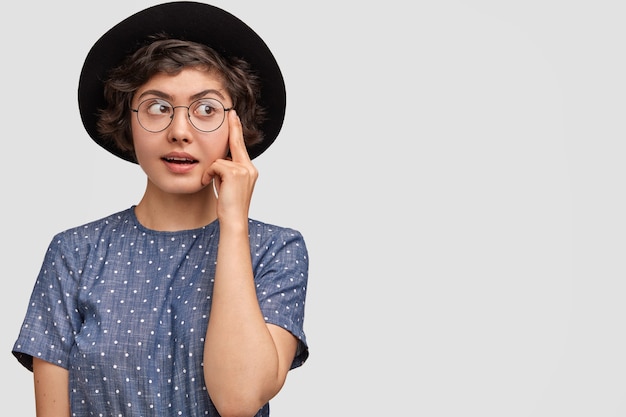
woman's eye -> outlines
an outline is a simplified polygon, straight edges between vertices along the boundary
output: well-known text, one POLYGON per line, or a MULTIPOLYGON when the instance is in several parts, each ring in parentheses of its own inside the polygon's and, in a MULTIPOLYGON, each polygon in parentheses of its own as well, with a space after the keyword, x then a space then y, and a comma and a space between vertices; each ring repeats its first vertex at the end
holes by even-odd
POLYGON ((206 117, 211 116, 216 114, 218 108, 216 104, 212 101, 201 101, 197 103, 194 109, 194 114, 201 117, 206 117))
POLYGON ((172 111, 172 107, 166 102, 156 100, 152 102, 146 103, 146 111, 151 115, 170 115, 172 111))

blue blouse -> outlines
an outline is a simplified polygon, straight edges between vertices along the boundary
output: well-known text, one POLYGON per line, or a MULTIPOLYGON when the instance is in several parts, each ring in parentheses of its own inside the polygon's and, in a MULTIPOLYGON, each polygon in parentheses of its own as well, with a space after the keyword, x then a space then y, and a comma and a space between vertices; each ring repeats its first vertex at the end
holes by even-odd
MULTIPOLYGON (((73 416, 147 417, 152 416, 219 416, 210 400, 204 381, 202 361, 205 335, 210 312, 220 226, 217 221, 198 229, 173 232, 154 231, 143 227, 137 220, 132 207, 113 215, 57 234, 50 243, 32 293, 24 322, 12 352, 26 368, 32 370, 32 357, 37 357, 69 370, 70 405, 73 416)), ((298 231, 249 220, 249 231, 253 268, 259 304, 266 321, 287 329, 300 341, 291 369, 302 365, 308 356, 308 347, 303 329, 304 309, 308 276, 308 253, 302 236, 298 231)), ((265 404, 256 416, 269 416, 269 404, 265 404)))

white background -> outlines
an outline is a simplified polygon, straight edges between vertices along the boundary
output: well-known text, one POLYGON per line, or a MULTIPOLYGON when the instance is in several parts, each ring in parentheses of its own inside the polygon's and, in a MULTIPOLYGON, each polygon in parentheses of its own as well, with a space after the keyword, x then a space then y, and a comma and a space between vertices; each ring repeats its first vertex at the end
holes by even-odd
MULTIPOLYGON (((625 210, 626 10, 620 1, 587 0, 477 1, 238 1, 215 0, 215 4, 242 18, 267 41, 283 70, 289 95, 285 126, 274 146, 255 160, 260 171, 251 217, 299 229, 307 240, 311 263, 305 327, 312 351, 308 363, 290 373, 284 390, 272 401, 272 416, 479 416, 483 417, 626 416, 625 258, 626 232, 625 210)), ((2 5, 0 32, 2 40, 2 165, 2 264, 3 276, 0 366, 4 381, 0 396, 4 416, 34 416, 32 377, 10 354, 46 247, 54 233, 136 204, 142 193, 145 179, 138 167, 111 156, 92 142, 82 128, 76 103, 77 81, 84 57, 95 40, 117 22, 155 2, 132 0, 115 2, 15 1, 2 5)))

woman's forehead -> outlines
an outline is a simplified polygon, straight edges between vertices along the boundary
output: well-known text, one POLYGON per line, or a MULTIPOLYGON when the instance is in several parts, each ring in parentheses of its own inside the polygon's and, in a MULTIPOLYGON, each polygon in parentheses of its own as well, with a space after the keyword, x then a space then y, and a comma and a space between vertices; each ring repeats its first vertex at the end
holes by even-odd
POLYGON ((207 95, 212 95, 225 100, 229 95, 225 88, 222 76, 215 71, 210 71, 200 68, 188 67, 175 74, 163 73, 163 72, 155 74, 144 84, 137 90, 136 96, 143 96, 149 93, 173 99, 182 99, 197 98, 207 95))

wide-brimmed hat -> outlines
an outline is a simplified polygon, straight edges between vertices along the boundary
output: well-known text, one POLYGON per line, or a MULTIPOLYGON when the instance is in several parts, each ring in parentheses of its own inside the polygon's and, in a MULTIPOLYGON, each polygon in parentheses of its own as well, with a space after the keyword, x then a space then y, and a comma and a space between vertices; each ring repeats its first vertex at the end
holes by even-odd
POLYGON ((106 103, 103 92, 105 80, 109 71, 120 64, 125 57, 145 44, 150 36, 160 33, 165 33, 174 38, 197 42, 207 45, 226 57, 235 57, 244 59, 259 76, 261 84, 259 104, 266 109, 267 116, 261 127, 264 137, 261 142, 248 147, 249 157, 254 158, 266 150, 275 140, 281 129, 285 115, 286 97, 284 79, 274 56, 260 36, 245 23, 235 16, 217 7, 203 3, 188 1, 176 1, 156 5, 138 12, 125 19, 113 27, 98 39, 87 55, 80 76, 78 90, 78 100, 80 113, 83 124, 91 138, 102 147, 115 155, 128 161, 135 162, 134 156, 117 148, 113 143, 105 140, 100 136, 96 127, 99 109, 106 108, 106 103))

